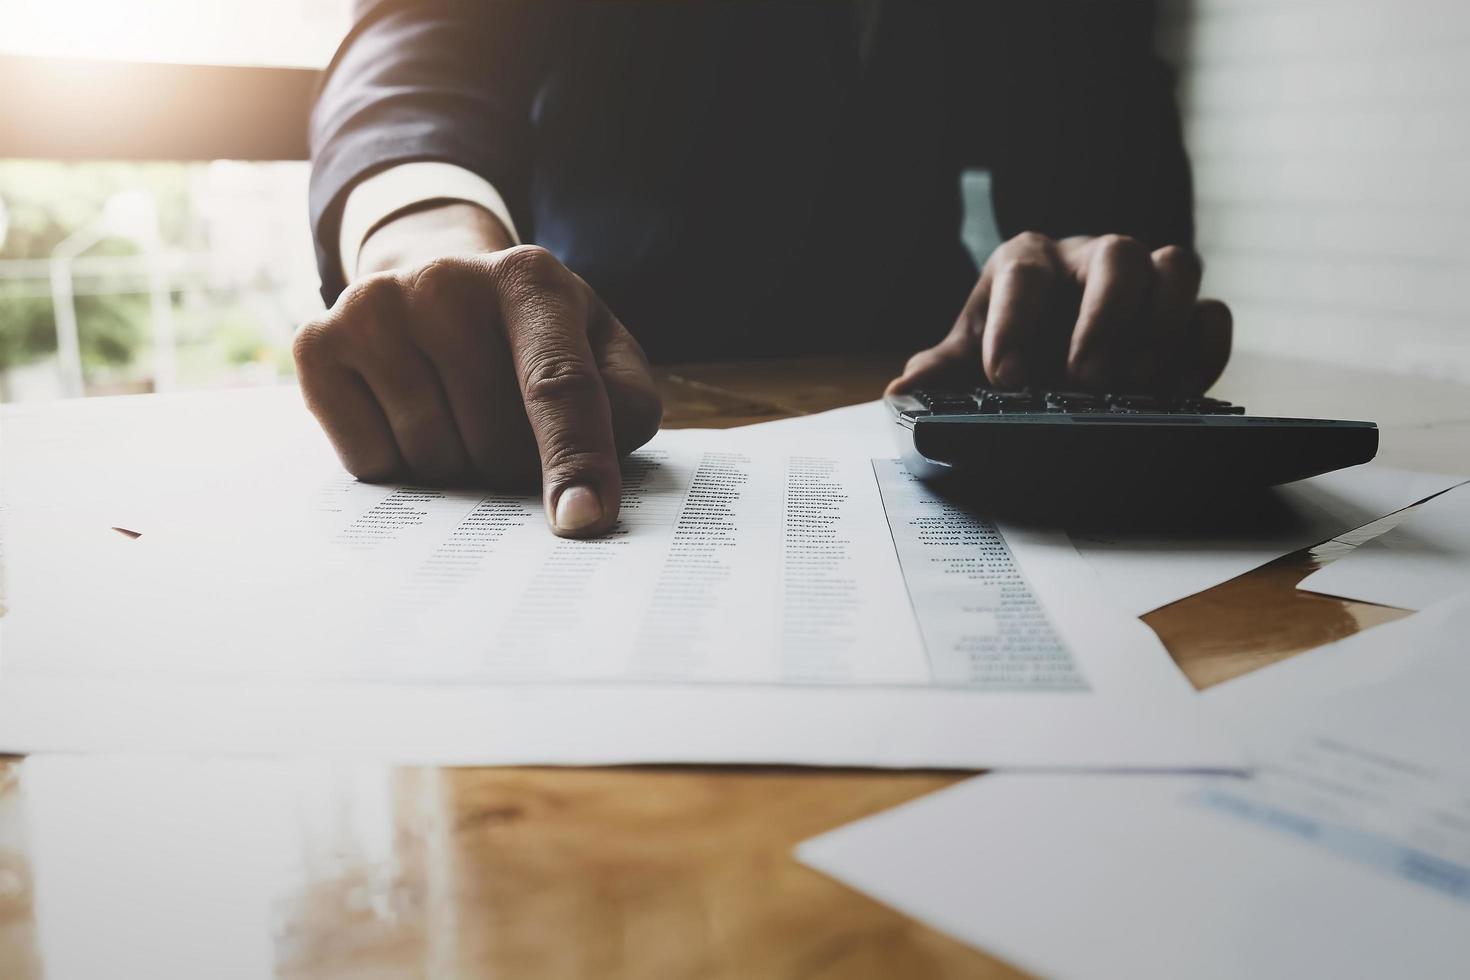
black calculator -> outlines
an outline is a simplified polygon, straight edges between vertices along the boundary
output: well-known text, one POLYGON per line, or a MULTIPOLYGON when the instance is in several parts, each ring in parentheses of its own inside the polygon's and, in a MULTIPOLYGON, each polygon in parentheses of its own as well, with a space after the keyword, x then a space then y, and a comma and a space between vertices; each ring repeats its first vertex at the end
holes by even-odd
POLYGON ((902 455, 910 471, 921 479, 1012 502, 1037 502, 1086 496, 1094 500, 1189 500, 1279 485, 1373 460, 1378 448, 1378 430, 1373 422, 1250 416, 1239 406, 1216 398, 1047 390, 921 390, 885 398, 896 422, 902 455))

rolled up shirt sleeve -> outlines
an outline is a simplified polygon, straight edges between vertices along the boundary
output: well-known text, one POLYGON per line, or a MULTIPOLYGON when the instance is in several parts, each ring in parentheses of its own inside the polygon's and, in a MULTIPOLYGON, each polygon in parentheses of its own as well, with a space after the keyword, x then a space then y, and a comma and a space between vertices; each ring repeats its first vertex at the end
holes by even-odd
POLYGON ((484 208, 501 222, 514 243, 521 241, 507 203, 492 184, 477 174, 460 166, 440 161, 419 161, 397 165, 368 177, 349 189, 342 211, 340 226, 339 256, 343 280, 349 282, 354 278, 362 245, 377 228, 397 215, 432 203, 465 202, 484 208))

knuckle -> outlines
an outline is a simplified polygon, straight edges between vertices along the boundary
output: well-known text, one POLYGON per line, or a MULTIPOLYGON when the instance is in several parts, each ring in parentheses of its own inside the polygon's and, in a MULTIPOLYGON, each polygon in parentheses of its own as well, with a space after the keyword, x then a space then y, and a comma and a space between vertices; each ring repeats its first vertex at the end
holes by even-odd
POLYGON ((341 295, 330 311, 300 327, 293 339, 293 354, 299 366, 311 366, 328 359, 343 336, 367 334, 380 322, 391 322, 389 308, 396 287, 391 274, 375 274, 350 285, 341 295))
POLYGON ((1202 276, 1203 270, 1202 261, 1194 251, 1177 245, 1166 245, 1153 254, 1154 263, 1163 275, 1196 280, 1202 276))
POLYGON ((1009 279, 1021 287, 1044 288, 1054 283, 1057 277, 1056 271, 1053 266, 1033 256, 1027 256, 1011 260, 998 270, 998 275, 1009 279))
POLYGON ((568 401, 585 399, 597 391, 601 383, 593 370, 578 359, 566 354, 552 354, 531 359, 525 366, 524 398, 529 409, 568 401))
POLYGON ((1046 249, 1052 244, 1052 240, 1047 236, 1037 231, 1024 231, 1013 237, 1007 244, 1012 244, 1017 247, 1031 250, 1046 249))
POLYGON ((299 328, 292 341, 292 354, 298 369, 304 373, 308 372, 322 363, 328 358, 326 349, 330 327, 329 321, 317 320, 306 323, 299 328))
POLYGON ((409 273, 405 285, 407 292, 417 301, 433 306, 442 301, 446 293, 456 288, 463 278, 465 271, 463 263, 453 258, 441 257, 428 262, 409 273))
POLYGON ((394 310, 399 298, 399 285, 393 273, 379 273, 354 283, 344 292, 328 315, 319 321, 323 335, 334 341, 344 336, 364 336, 382 324, 395 322, 394 310))
POLYGON ((1119 234, 1108 234, 1099 237, 1096 247, 1100 253, 1115 261, 1138 263, 1148 261, 1149 253, 1145 246, 1138 240, 1130 236, 1119 234))
POLYGON ((500 253, 497 267, 506 280, 519 287, 539 291, 561 286, 563 280, 563 271, 560 263, 550 251, 538 245, 520 245, 500 253))
POLYGON ((375 316, 383 314, 398 292, 399 284, 396 275, 390 271, 371 275, 351 285, 342 298, 340 305, 340 315, 343 320, 351 320, 364 314, 375 316))
POLYGON ((553 483, 570 482, 583 475, 597 473, 607 469, 609 462, 598 452, 561 440, 543 448, 541 464, 544 479, 553 483))

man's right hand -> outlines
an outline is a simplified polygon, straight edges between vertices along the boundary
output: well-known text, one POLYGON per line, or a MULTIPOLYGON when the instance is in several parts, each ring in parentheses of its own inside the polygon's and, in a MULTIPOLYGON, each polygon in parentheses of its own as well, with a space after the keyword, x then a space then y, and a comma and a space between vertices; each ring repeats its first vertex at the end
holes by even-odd
POLYGON ((641 347, 587 284, 545 250, 534 246, 496 249, 499 223, 472 205, 451 205, 392 221, 371 235, 359 264, 377 268, 352 283, 329 312, 300 329, 293 346, 303 394, 349 471, 364 481, 400 479, 442 484, 479 482, 505 486, 531 482, 539 472, 547 516, 556 534, 582 537, 606 532, 617 518, 621 488, 618 458, 652 438, 661 418, 660 400, 641 347))

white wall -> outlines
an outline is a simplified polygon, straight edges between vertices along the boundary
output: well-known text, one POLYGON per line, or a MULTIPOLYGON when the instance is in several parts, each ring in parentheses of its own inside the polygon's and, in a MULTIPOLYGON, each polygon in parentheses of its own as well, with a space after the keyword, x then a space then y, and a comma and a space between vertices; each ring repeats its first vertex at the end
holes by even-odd
POLYGON ((1470 0, 1162 0, 1160 41, 1164 52, 1181 70, 1180 98, 1196 179, 1199 244, 1207 265, 1205 291, 1228 301, 1236 313, 1237 347, 1470 381, 1470 0))

